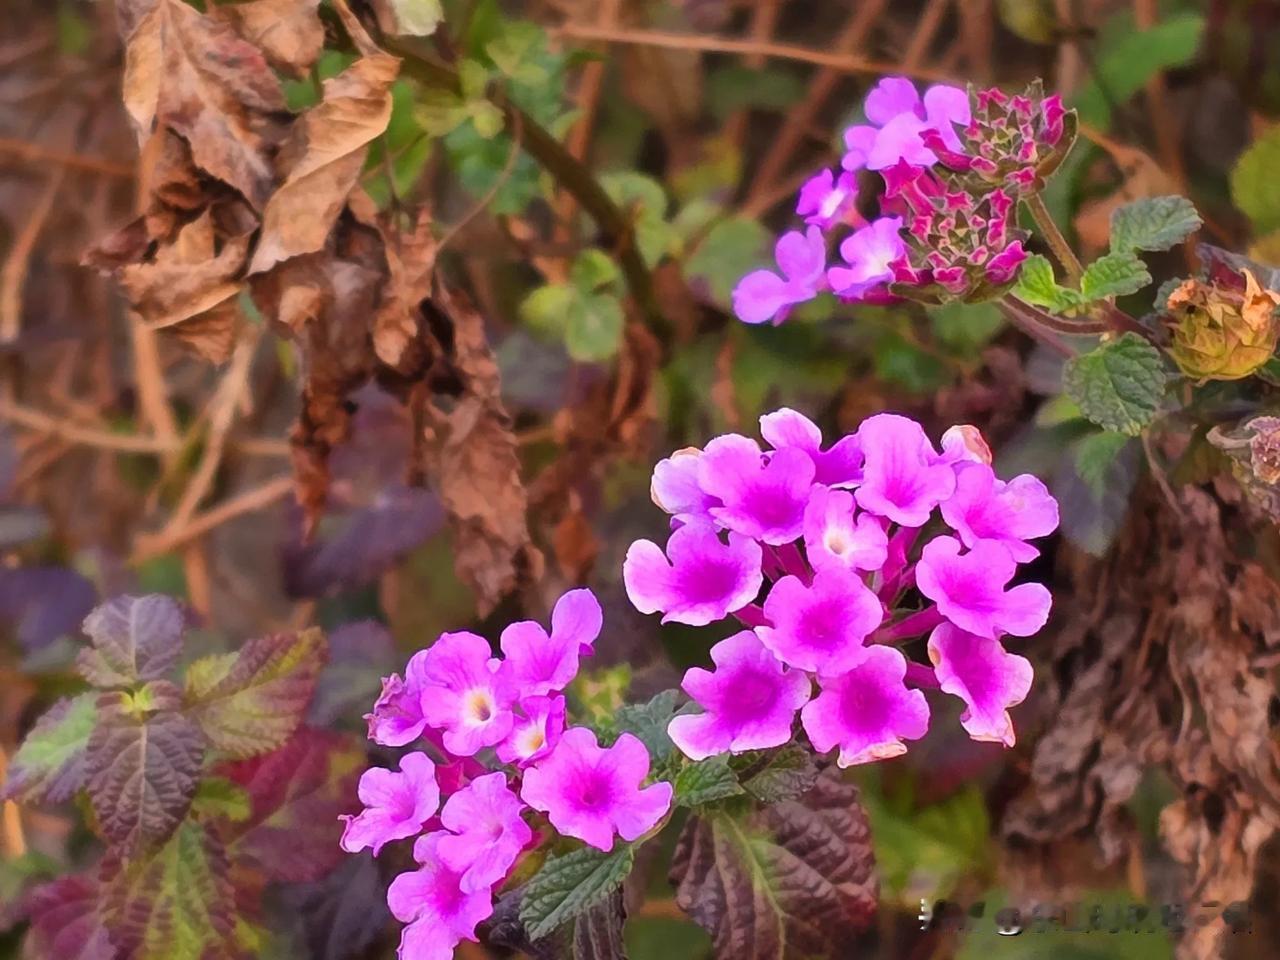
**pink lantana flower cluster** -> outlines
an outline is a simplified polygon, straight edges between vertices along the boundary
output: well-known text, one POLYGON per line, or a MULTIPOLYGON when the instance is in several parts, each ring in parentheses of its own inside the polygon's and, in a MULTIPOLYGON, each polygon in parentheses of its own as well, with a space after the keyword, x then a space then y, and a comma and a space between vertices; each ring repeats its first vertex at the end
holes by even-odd
POLYGON ((1045 97, 1037 84, 1015 97, 993 88, 970 94, 956 86, 933 85, 921 95, 909 79, 887 76, 869 92, 863 104, 867 122, 845 130, 841 170, 820 170, 801 187, 796 208, 807 227, 781 235, 774 250, 778 270, 760 269, 745 275, 733 291, 734 312, 746 323, 782 323, 794 307, 828 291, 848 302, 886 303, 904 297, 930 302, 989 299, 1009 288, 1026 256, 1025 233, 1016 227, 1016 198, 1043 188, 1044 178, 1060 164, 1074 139, 1074 119, 1057 96, 1045 97), (878 215, 868 220, 859 210, 859 188, 873 185, 865 173, 879 173, 884 184, 862 207, 878 206, 878 215), (838 251, 838 258, 829 263, 829 247, 838 251))
POLYGON ((654 828, 671 808, 672 786, 664 781, 646 785, 651 757, 640 740, 627 732, 604 748, 590 729, 566 726, 565 688, 577 675, 580 657, 591 653, 602 626, 601 606, 589 589, 565 593, 554 606, 550 631, 532 620, 509 624, 500 637, 501 658, 493 656, 489 642, 472 632, 450 632, 410 659, 403 676, 388 677, 368 719, 370 740, 387 747, 418 747, 400 758, 398 770, 371 768, 360 777, 357 794, 365 809, 348 817, 340 845, 352 854, 369 848, 376 857, 386 843, 414 838, 413 853, 419 869, 398 876, 389 887, 388 904, 395 917, 406 924, 399 947, 399 960, 447 960, 463 939, 476 940, 476 926, 492 914, 495 890, 511 872, 522 852, 535 843, 535 831, 525 817, 542 813, 557 833, 608 852, 618 837, 631 842, 654 828))
POLYGON ((1025 474, 1006 482, 995 475, 986 443, 974 426, 952 427, 937 449, 916 420, 889 413, 869 417, 852 433, 827 446, 817 426, 795 410, 781 409, 760 418, 765 450, 752 438, 731 433, 712 440, 702 449, 682 449, 655 466, 652 497, 673 519, 666 547, 644 539, 631 544, 622 571, 628 596, 639 611, 697 627, 734 616, 745 628, 711 648, 714 669, 691 668, 681 685, 702 712, 679 715, 668 727, 673 742, 691 759, 779 746, 792 739, 796 718, 818 753, 836 750, 841 767, 899 755, 928 731, 930 712, 925 692, 936 689, 964 700, 963 725, 972 738, 1013 745, 1015 736, 1008 710, 1027 696, 1033 676, 1029 660, 1005 650, 1003 637, 1029 637, 1045 624, 1052 600, 1046 586, 1032 582, 1013 584, 1020 565, 1039 555, 1030 540, 1048 535, 1058 527, 1058 505, 1040 480, 1025 474), (929 664, 909 661, 899 647, 926 635, 929 664))

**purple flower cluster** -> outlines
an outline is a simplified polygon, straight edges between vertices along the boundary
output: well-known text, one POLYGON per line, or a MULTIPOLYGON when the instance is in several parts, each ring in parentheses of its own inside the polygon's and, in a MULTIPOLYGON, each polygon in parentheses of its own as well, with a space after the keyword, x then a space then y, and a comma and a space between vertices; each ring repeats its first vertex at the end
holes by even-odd
POLYGON ((1038 85, 1015 97, 993 88, 970 95, 958 87, 934 84, 921 96, 909 79, 887 76, 869 92, 863 104, 867 122, 845 130, 841 171, 821 170, 802 186, 795 212, 805 220, 806 230, 785 233, 774 248, 777 270, 759 269, 743 277, 732 294, 735 313, 746 323, 781 323, 794 307, 828 291, 848 302, 886 303, 904 297, 933 302, 992 298, 1011 286, 1026 255, 1015 221, 1015 198, 1041 188, 1045 177, 1060 164, 1074 137, 1074 119, 1058 97, 1044 97, 1038 85), (860 171, 875 171, 883 177, 878 216, 868 222, 857 210, 860 171), (828 266, 828 244, 837 244, 840 260, 828 266))
POLYGON ((672 786, 662 781, 644 787, 651 761, 642 741, 625 732, 607 749, 588 728, 566 728, 565 688, 578 673, 580 656, 590 654, 602 627, 602 609, 591 591, 580 589, 563 594, 553 609, 550 632, 532 620, 510 624, 499 638, 503 658, 493 657, 489 642, 470 631, 447 633, 410 659, 403 677, 389 676, 368 720, 370 739, 383 746, 402 747, 420 741, 423 748, 403 755, 397 771, 374 767, 363 774, 357 789, 363 812, 347 817, 340 846, 352 854, 369 847, 375 857, 386 843, 416 837, 412 853, 420 868, 395 878, 388 892, 388 906, 405 927, 399 949, 400 960, 447 960, 462 939, 476 940, 476 926, 492 913, 494 889, 506 879, 522 852, 534 843, 535 833, 524 815, 531 810, 543 813, 558 833, 608 851, 617 836, 632 841, 656 827, 671 806, 672 786))
POLYGON ((735 433, 715 438, 704 449, 680 450, 655 466, 651 490, 656 503, 673 517, 666 548, 645 539, 633 543, 624 561, 624 584, 634 606, 669 621, 701 626, 732 615, 746 628, 712 647, 713 670, 691 668, 681 685, 703 712, 674 718, 668 733, 689 758, 780 746, 792 737, 795 715, 817 751, 837 750, 841 767, 897 755, 928 730, 929 710, 923 690, 940 689, 965 701, 961 722, 972 738, 1014 744, 1008 708, 1025 698, 1033 678, 1030 662, 1004 649, 1002 636, 1029 637, 1047 622, 1050 592, 1038 582, 1010 586, 1021 564, 1039 555, 1028 541, 1051 533, 1058 525, 1058 505, 1040 480, 1025 474, 1005 483, 993 473, 989 449, 974 426, 956 426, 945 432, 939 452, 916 421, 893 413, 871 416, 852 434, 826 446, 817 426, 797 411, 782 409, 761 418, 761 434, 769 448, 735 433), (897 646, 926 634, 930 666, 909 662, 897 646))

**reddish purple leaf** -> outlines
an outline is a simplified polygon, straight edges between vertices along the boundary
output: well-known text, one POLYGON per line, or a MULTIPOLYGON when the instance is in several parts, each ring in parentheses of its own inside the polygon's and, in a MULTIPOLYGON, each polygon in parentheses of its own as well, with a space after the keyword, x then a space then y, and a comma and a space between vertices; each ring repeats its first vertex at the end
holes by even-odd
POLYGON ((66 635, 74 635, 83 619, 93 607, 96 595, 92 584, 76 571, 55 567, 0 570, 0 622, 5 632, 10 632, 22 648, 28 651, 39 649, 66 635))
POLYGON ((97 693, 84 693, 75 697, 60 699, 37 721, 12 759, 6 780, 0 788, 0 799, 20 797, 26 801, 62 803, 83 785, 86 777, 85 762, 87 746, 97 718, 97 693))
POLYGON ((139 681, 160 680, 176 662, 181 652, 185 621, 181 608, 170 598, 158 594, 140 597, 126 596, 118 597, 96 608, 84 620, 84 630, 90 637, 93 647, 83 652, 78 662, 79 669, 89 682, 102 687, 127 686, 139 681))
POLYGON ((251 798, 251 813, 246 821, 225 824, 223 830, 229 852, 236 862, 253 864, 270 880, 285 882, 311 882, 321 879, 343 858, 338 843, 342 831, 338 816, 358 808, 355 785, 365 762, 364 751, 353 737, 303 727, 283 747, 262 757, 222 765, 217 773, 246 788, 251 798))
POLYGON ((27 896, 26 911, 31 923, 24 944, 24 956, 30 960, 117 960, 117 951, 112 947, 98 911, 99 885, 93 877, 83 874, 70 874, 34 890, 27 896))

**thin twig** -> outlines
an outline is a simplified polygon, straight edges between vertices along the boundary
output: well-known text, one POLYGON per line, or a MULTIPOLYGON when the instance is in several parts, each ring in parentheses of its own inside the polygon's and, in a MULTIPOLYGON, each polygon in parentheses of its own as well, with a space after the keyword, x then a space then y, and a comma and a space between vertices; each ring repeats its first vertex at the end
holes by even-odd
MULTIPOLYGON (((26 853, 27 847, 20 812, 15 801, 6 799, 0 807, 0 854, 3 854, 5 859, 15 859, 21 857, 26 853)), ((0 745, 0 786, 6 782, 7 775, 8 757, 4 748, 0 745)))
POLYGON ((927 54, 952 0, 930 0, 917 20, 915 29, 902 59, 900 71, 907 72, 915 69, 927 54))
POLYGON ((1010 322, 1024 333, 1063 356, 1069 358, 1076 356, 1078 352, 1056 332, 1040 324, 1027 312, 1026 305, 1010 296, 1006 296, 996 301, 996 305, 1010 322))
POLYGON ((135 565, 203 536, 219 526, 242 515, 265 507, 285 497, 292 492, 294 485, 293 474, 284 474, 271 479, 260 485, 224 501, 216 507, 196 516, 183 528, 176 530, 167 530, 160 534, 139 536, 130 562, 135 565))
POLYGON ((21 329, 21 315, 24 283, 27 275, 31 256, 41 232, 51 213, 65 174, 65 168, 58 167, 51 172, 26 222, 15 238, 0 274, 0 343, 7 343, 16 339, 21 329))
MULTIPOLYGON (((1145 94, 1159 153, 1167 173, 1183 194, 1187 192, 1186 172, 1182 161, 1177 120, 1169 104, 1167 87, 1163 71, 1157 71, 1146 81, 1145 94)), ((1158 20, 1158 7, 1155 0, 1134 0, 1133 6, 1135 26, 1142 31, 1154 28, 1158 20)))
POLYGON ((48 148, 42 145, 16 139, 0 137, 0 154, 4 154, 26 163, 38 166, 54 166, 121 179, 132 179, 136 172, 136 167, 100 157, 79 154, 48 148))
POLYGON ((1038 193, 1030 193, 1022 199, 1032 216, 1041 235, 1067 273, 1068 277, 1073 285, 1077 285, 1084 270, 1074 251, 1055 223, 1042 198, 1038 193))

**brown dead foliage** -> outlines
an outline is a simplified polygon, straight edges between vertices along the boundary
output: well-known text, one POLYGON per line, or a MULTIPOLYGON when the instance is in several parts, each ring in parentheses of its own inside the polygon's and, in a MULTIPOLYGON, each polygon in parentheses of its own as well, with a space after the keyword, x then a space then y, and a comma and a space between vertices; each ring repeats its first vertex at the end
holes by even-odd
MULTIPOLYGON (((1111 555, 1100 563, 1077 556, 1071 562, 1067 609, 1059 609, 1046 697, 1051 719, 1034 750, 1028 783, 1006 810, 1001 830, 1010 848, 1010 863, 1023 888, 1057 902, 1090 882, 1089 871, 1120 865, 1136 848, 1136 837, 1126 807, 1149 766, 1163 767, 1179 790, 1179 798, 1162 813, 1160 824, 1164 845, 1180 869, 1177 888, 1158 898, 1219 906, 1250 899, 1262 846, 1280 827, 1280 751, 1275 738, 1275 666, 1280 660, 1280 585, 1229 536, 1242 528, 1240 490, 1225 480, 1212 491, 1189 487, 1177 493, 1177 512, 1149 489, 1111 555)), ((1190 926, 1179 945, 1179 957, 1200 960, 1222 957, 1231 933, 1223 922, 1190 926)))
POLYGON ((86 262, 116 274, 134 312, 147 327, 172 331, 211 361, 226 360, 241 322, 246 295, 275 330, 298 343, 303 374, 301 409, 291 436, 298 499, 312 529, 329 494, 329 454, 351 432, 352 393, 372 379, 413 410, 416 435, 412 480, 433 483, 452 521, 459 575, 476 593, 482 613, 540 573, 542 558, 529 539, 517 444, 501 400, 498 370, 480 317, 461 295, 447 291, 435 275, 436 249, 430 214, 381 216, 359 185, 369 144, 386 131, 400 60, 380 50, 343 3, 334 6, 360 56, 343 72, 324 83, 320 102, 300 115, 287 112, 274 67, 301 75, 313 64, 325 39, 315 0, 259 0, 200 12, 179 0, 122 0, 118 10, 127 53, 123 96, 143 154, 140 215, 87 253, 86 262))

